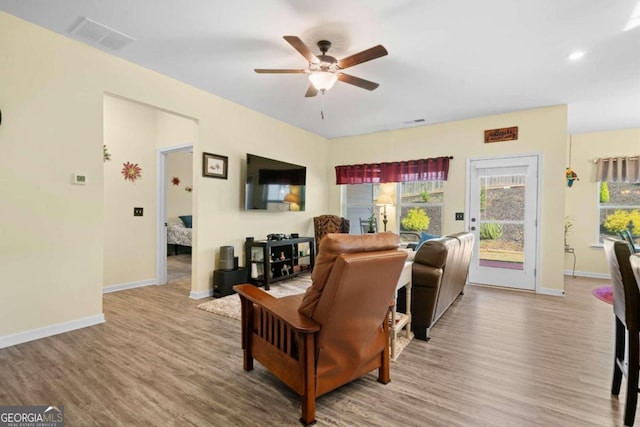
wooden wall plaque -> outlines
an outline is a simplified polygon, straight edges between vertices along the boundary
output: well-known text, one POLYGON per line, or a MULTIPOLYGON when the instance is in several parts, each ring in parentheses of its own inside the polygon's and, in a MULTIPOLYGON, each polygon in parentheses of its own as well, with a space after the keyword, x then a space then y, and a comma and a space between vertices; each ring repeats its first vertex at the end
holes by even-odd
POLYGON ((518 140, 518 127, 517 126, 513 127, 503 128, 488 130, 484 130, 484 143, 490 143, 503 141, 518 140))

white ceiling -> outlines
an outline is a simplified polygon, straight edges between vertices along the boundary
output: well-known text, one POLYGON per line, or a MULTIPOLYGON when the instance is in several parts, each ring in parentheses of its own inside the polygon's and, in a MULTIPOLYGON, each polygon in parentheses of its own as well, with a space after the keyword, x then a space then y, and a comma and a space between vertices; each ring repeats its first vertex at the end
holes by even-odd
POLYGON ((103 50, 317 134, 330 138, 415 126, 418 118, 429 124, 558 104, 569 104, 569 133, 640 127, 640 28, 622 31, 639 0, 235 0, 136 0, 0 0, 1 10, 70 37, 69 30, 84 16, 132 37, 137 41, 117 51, 103 50), (253 68, 305 68, 308 62, 282 38, 285 34, 299 36, 314 53, 320 53, 314 43, 323 38, 335 43, 329 54, 340 59, 378 44, 385 46, 390 55, 349 68, 347 73, 381 84, 372 92, 339 82, 323 96, 304 98, 308 83, 306 74, 255 74, 253 68), (566 57, 575 49, 587 52, 581 60, 572 63, 566 57))

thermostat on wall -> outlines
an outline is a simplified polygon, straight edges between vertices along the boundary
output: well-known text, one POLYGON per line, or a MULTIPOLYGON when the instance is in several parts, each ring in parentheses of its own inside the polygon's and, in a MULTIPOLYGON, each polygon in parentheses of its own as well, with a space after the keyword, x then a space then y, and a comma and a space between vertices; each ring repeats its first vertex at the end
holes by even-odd
POLYGON ((78 185, 85 185, 86 183, 86 176, 85 174, 75 173, 73 175, 73 184, 78 185))

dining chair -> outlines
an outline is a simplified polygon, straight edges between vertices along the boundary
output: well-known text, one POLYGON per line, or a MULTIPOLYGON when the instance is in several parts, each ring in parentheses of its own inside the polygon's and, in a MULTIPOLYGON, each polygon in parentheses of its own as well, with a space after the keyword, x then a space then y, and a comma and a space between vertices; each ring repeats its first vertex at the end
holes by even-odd
POLYGON ((629 230, 628 229, 624 229, 624 230, 618 232, 620 239, 625 240, 629 242, 631 246, 632 252, 636 253, 635 246, 635 242, 633 236, 629 230))
POLYGON ((613 379, 611 391, 613 395, 618 396, 620 391, 623 376, 627 377, 627 392, 625 405, 624 426, 633 426, 635 417, 638 395, 638 383, 640 367, 640 292, 631 265, 630 257, 633 252, 629 243, 622 240, 604 238, 604 249, 612 279, 615 321, 615 349, 613 379), (625 339, 628 333, 628 347, 625 339))

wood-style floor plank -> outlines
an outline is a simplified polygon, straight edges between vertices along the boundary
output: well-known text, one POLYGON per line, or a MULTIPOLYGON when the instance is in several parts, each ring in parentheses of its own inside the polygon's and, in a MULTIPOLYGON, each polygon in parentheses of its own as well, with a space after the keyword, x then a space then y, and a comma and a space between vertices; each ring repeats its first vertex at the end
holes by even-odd
MULTIPOLYGON (((566 277, 564 299, 521 292, 470 286, 433 328, 429 343, 414 339, 391 367, 391 384, 378 384, 374 373, 317 399, 317 425, 342 426, 621 426, 624 409, 624 390, 618 400, 610 395, 613 354, 613 307, 593 297, 590 290, 607 282, 602 280, 566 277)), ((63 404, 67 426, 185 426, 298 426, 300 399, 257 363, 253 372, 243 372, 239 322, 199 310, 183 285, 153 286, 107 294, 103 298, 107 323, 0 350, 0 405, 63 404)))

